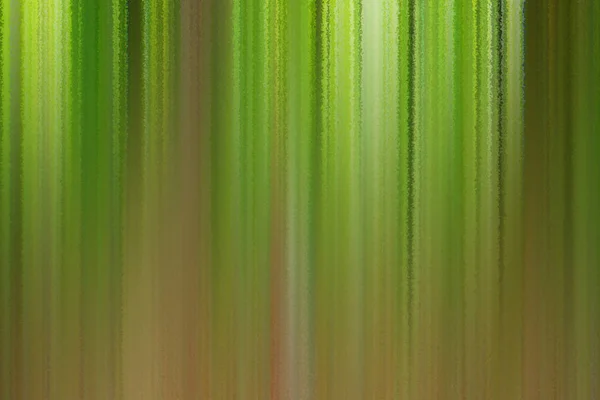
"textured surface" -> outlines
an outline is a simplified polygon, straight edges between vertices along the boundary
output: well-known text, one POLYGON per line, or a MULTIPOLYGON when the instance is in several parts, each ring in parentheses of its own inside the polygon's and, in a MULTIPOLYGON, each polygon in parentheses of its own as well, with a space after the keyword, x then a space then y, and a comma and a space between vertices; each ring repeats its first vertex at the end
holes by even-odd
POLYGON ((597 398, 600 394, 600 33, 600 2, 589 0, 65 0, 0 0, 0 400, 134 399, 571 399, 597 398))

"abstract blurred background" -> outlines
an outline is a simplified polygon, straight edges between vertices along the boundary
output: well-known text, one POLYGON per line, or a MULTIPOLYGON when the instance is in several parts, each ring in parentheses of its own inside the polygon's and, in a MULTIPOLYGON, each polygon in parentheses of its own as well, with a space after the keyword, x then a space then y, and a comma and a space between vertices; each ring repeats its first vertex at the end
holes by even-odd
POLYGON ((0 400, 140 399, 566 399, 594 399, 600 396, 600 19, 600 2, 591 0, 0 0, 0 400))

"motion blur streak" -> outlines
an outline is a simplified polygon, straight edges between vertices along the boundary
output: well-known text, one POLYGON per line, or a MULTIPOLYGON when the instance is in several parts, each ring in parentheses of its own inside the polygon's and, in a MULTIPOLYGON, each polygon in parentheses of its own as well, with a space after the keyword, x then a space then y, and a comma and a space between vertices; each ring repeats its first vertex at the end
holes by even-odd
POLYGON ((600 397, 600 24, 600 1, 585 0, 0 0, 0 400, 275 399, 509 399, 588 399, 600 397))

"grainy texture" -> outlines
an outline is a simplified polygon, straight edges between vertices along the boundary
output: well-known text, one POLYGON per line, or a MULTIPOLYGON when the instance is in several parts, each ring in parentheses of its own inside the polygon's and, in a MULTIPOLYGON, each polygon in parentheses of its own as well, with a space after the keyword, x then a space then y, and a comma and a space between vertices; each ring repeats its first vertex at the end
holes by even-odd
POLYGON ((541 399, 588 399, 600 396, 600 27, 600 1, 585 0, 0 0, 0 400, 141 399, 541 399))

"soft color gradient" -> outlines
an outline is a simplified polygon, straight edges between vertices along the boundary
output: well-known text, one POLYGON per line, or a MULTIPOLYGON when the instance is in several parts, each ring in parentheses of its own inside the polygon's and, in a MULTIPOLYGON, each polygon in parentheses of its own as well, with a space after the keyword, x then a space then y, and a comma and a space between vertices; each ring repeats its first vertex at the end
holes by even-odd
POLYGON ((600 396, 600 1, 583 0, 0 0, 0 400, 153 399, 474 399, 588 399, 600 396))

